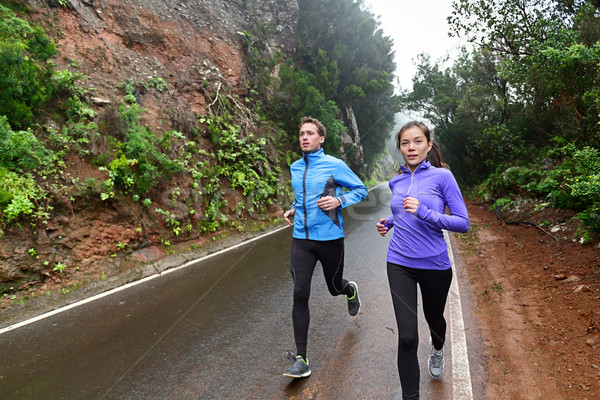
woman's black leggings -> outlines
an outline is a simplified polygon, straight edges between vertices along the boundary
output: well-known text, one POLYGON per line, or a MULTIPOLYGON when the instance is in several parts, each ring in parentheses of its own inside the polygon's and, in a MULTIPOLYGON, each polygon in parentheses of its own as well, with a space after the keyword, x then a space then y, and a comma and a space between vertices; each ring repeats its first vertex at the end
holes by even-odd
POLYGON ((387 272, 398 329, 398 356, 397 360, 402 390, 402 400, 419 400, 420 369, 417 357, 418 341, 417 296, 417 283, 421 291, 424 315, 429 327, 432 341, 435 349, 441 349, 445 343, 446 323, 443 315, 446 301, 452 278, 452 270, 430 270, 410 268, 387 262, 387 272))
POLYGON ((331 295, 336 296, 340 294, 353 295, 353 291, 346 280, 342 278, 344 263, 344 238, 328 241, 318 241, 293 238, 291 249, 290 266, 294 282, 293 305, 292 316, 295 340, 298 354, 306 357, 308 331, 310 318, 309 309, 309 301, 312 277, 317 261, 321 262, 326 283, 331 295))

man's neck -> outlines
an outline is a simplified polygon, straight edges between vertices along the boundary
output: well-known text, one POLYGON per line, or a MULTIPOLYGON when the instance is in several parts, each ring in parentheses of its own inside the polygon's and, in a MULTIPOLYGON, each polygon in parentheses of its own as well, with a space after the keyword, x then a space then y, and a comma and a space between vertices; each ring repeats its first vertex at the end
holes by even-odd
POLYGON ((303 151, 304 154, 312 154, 317 152, 323 149, 320 147, 316 149, 311 151, 303 151))

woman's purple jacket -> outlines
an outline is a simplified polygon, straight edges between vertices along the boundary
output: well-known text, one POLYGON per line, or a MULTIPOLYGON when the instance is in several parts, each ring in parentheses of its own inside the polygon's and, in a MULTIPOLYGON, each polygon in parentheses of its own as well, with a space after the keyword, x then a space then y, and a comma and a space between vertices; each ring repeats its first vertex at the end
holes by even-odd
POLYGON ((470 226, 466 206, 455 178, 448 169, 434 167, 428 162, 424 161, 416 169, 414 173, 404 166, 401 167, 402 173, 392 178, 389 183, 392 193, 391 206, 392 214, 386 219, 385 226, 389 229, 394 228, 388 250, 387 261, 396 264, 412 268, 438 270, 446 269, 451 267, 446 244, 443 234, 442 229, 462 233, 467 232, 470 226), (406 212, 403 206, 403 199, 407 197, 412 197, 419 200, 419 205, 415 214, 406 212), (444 214, 447 206, 451 214, 444 214))

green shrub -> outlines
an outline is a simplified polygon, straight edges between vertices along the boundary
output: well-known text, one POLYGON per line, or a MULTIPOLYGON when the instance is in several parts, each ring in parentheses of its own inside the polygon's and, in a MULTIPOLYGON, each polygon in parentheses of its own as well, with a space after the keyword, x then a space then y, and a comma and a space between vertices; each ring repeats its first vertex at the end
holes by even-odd
POLYGON ((139 123, 140 115, 142 111, 136 103, 129 106, 122 105, 120 109, 128 129, 123 142, 124 152, 128 158, 137 160, 137 167, 135 182, 138 194, 145 193, 161 179, 181 171, 181 167, 176 163, 170 159, 168 155, 158 150, 159 140, 155 134, 146 126, 139 123))
POLYGON ((45 196, 45 193, 30 174, 17 173, 0 167, 0 220, 8 224, 20 216, 32 214, 36 208, 35 202, 42 200, 45 196))
POLYGON ((477 188, 476 192, 480 194, 487 194, 494 198, 501 198, 495 203, 499 206, 505 205, 508 200, 500 197, 510 197, 515 194, 528 194, 549 200, 553 207, 578 211, 577 218, 593 231, 600 234, 600 150, 589 146, 578 149, 575 145, 571 144, 547 151, 547 158, 529 166, 518 166, 505 169, 501 168, 491 175, 477 188))
POLYGON ((543 177, 537 182, 530 182, 527 186, 532 193, 548 198, 556 208, 564 208, 579 211, 578 218, 594 231, 600 233, 600 150, 588 146, 578 149, 571 144, 551 151, 549 155, 556 161, 556 167, 548 169, 543 177))
POLYGON ((571 191, 571 195, 579 201, 583 209, 577 216, 587 226, 596 233, 600 233, 600 152, 597 148, 586 147, 575 153, 576 163, 576 170, 578 174, 574 182, 570 185, 571 191))
POLYGON ((510 199, 506 198, 498 198, 494 203, 491 208, 493 209, 497 206, 501 211, 505 211, 509 209, 514 205, 514 201, 510 199))
POLYGON ((33 116, 33 110, 48 100, 53 91, 53 84, 51 80, 52 72, 51 64, 46 62, 50 57, 56 53, 56 47, 46 36, 41 27, 33 27, 26 21, 17 17, 11 10, 0 4, 0 109, 3 115, 7 116, 12 126, 18 129, 26 128, 31 123, 33 116))
POLYGON ((88 77, 82 73, 77 72, 73 72, 69 70, 62 70, 54 73, 52 79, 55 84, 55 88, 58 93, 62 93, 68 95, 73 95, 78 97, 82 97, 87 94, 89 90, 82 87, 79 83, 80 81, 89 79, 88 77))
POLYGON ((67 99, 65 103, 65 113, 69 122, 79 121, 82 119, 92 119, 97 115, 85 102, 81 100, 79 96, 72 96, 67 99))
POLYGON ((576 218, 580 220, 595 233, 600 234, 600 208, 598 203, 596 203, 595 207, 592 207, 578 214, 576 218))
POLYGON ((146 126, 140 123, 142 109, 135 103, 130 105, 122 104, 119 109, 122 118, 125 123, 127 131, 123 142, 114 142, 113 146, 116 151, 116 157, 108 164, 107 169, 112 182, 110 190, 115 186, 127 191, 131 190, 138 195, 145 194, 162 179, 183 170, 179 164, 170 159, 168 155, 160 151, 160 141, 154 133, 146 126))
POLYGON ((124 102, 130 104, 136 104, 138 101, 138 94, 148 91, 152 88, 159 92, 161 92, 168 88, 168 83, 162 78, 149 76, 147 80, 137 81, 130 79, 117 85, 117 87, 123 89, 125 93, 124 102))
POLYGON ((218 166, 218 171, 213 166, 213 172, 217 172, 216 175, 222 175, 228 178, 233 188, 241 188, 244 195, 255 194, 254 203, 258 206, 277 192, 277 176, 280 172, 279 167, 274 167, 264 154, 267 142, 264 138, 255 138, 251 133, 244 137, 241 133, 241 127, 230 122, 226 119, 219 117, 206 118, 207 129, 217 150, 215 158, 218 166))
POLYGON ((552 202, 553 206, 559 208, 569 208, 577 210, 583 210, 593 202, 593 176, 600 172, 600 154, 598 150, 587 146, 579 150, 573 145, 568 145, 549 152, 550 156, 555 160, 555 167, 545 171, 545 176, 536 184, 531 183, 529 186, 532 192, 548 197, 552 202), (588 187, 590 181, 592 185, 588 187))
POLYGON ((497 168, 496 172, 492 173, 488 177, 480 186, 479 191, 487 192, 493 197, 498 197, 506 195, 515 195, 531 191, 530 183, 539 181, 543 174, 534 166, 514 166, 506 168, 504 164, 497 168))
POLYGON ((45 147, 36 137, 31 130, 21 131, 13 131, 9 125, 7 116, 0 116, 0 167, 4 167, 10 170, 32 170, 37 168, 41 165, 47 164, 51 162, 52 152, 45 147))

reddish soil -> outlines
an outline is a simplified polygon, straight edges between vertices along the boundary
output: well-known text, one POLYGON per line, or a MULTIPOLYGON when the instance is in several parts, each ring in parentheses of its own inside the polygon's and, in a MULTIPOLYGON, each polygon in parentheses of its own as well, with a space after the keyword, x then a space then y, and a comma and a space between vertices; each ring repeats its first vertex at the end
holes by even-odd
POLYGON ((532 203, 519 211, 502 217, 506 221, 524 219, 537 223, 545 221, 543 229, 529 225, 502 223, 488 205, 469 204, 471 229, 466 235, 456 235, 459 247, 477 302, 478 316, 481 321, 489 376, 487 384, 487 398, 495 400, 560 399, 600 399, 600 253, 597 237, 587 244, 580 244, 576 236, 580 234, 577 223, 563 212, 550 209, 535 211, 532 203))
MULTIPOLYGON (((68 69, 90 78, 78 82, 82 87, 91 88, 89 95, 103 101, 92 106, 98 114, 96 121, 101 135, 91 137, 89 156, 67 155, 63 172, 56 178, 60 184, 51 189, 50 204, 53 208, 46 222, 37 225, 22 221, 0 229, 0 311, 4 312, 12 303, 23 304, 39 295, 59 292, 64 295, 76 288, 98 283, 144 263, 162 259, 165 254, 179 252, 175 248, 180 241, 196 247, 211 239, 212 235, 203 234, 197 224, 202 214, 199 204, 193 203, 195 215, 184 221, 183 212, 188 206, 176 207, 171 194, 175 187, 181 188, 181 193, 192 193, 189 176, 177 176, 156 186, 146 197, 152 199, 152 207, 145 207, 131 200, 131 196, 121 193, 109 200, 101 200, 102 183, 109 176, 95 165, 98 158, 108 152, 110 140, 125 135, 118 109, 125 92, 118 85, 129 80, 144 82, 150 77, 160 77, 168 83, 168 89, 162 92, 144 89, 143 85, 138 85, 137 101, 143 107, 142 122, 149 128, 161 132, 172 129, 196 134, 198 114, 206 113, 207 94, 211 98, 213 92, 238 94, 246 92, 243 40, 234 11, 226 16, 214 14, 210 2, 195 2, 192 10, 184 12, 159 2, 119 1, 110 0, 102 2, 82 1, 59 7, 56 1, 47 6, 34 6, 26 17, 43 26, 56 43, 59 54, 53 59, 57 70, 68 69), (164 209, 174 214, 180 223, 194 225, 193 231, 175 235, 155 208, 164 209), (218 17, 227 19, 228 24, 218 23, 218 17)), ((40 117, 41 125, 58 129, 60 122, 50 108, 44 118, 40 117)), ((213 143, 205 138, 198 138, 199 148, 210 151, 213 143)))

